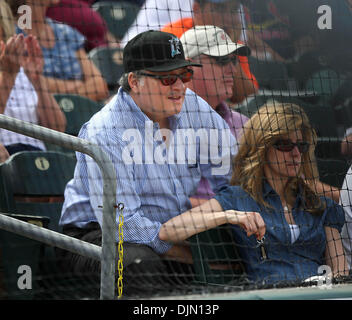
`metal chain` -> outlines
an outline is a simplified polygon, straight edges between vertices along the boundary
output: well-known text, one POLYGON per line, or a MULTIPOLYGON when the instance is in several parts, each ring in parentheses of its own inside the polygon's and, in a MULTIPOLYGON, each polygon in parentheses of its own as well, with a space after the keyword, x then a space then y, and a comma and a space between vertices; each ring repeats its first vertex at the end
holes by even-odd
POLYGON ((117 208, 119 212, 119 220, 118 231, 119 235, 118 250, 118 258, 119 256, 118 265, 118 278, 117 282, 118 296, 119 300, 122 296, 123 290, 123 237, 123 226, 124 220, 123 213, 124 205, 120 202, 117 207, 117 208))

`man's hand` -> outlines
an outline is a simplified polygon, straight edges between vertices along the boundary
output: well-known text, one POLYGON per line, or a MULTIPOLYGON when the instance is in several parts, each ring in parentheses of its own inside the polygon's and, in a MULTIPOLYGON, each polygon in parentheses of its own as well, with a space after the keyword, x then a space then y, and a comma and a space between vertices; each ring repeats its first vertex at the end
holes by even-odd
POLYGON ((1 144, 0 145, 0 163, 1 163, 7 160, 9 157, 10 156, 6 148, 1 144))

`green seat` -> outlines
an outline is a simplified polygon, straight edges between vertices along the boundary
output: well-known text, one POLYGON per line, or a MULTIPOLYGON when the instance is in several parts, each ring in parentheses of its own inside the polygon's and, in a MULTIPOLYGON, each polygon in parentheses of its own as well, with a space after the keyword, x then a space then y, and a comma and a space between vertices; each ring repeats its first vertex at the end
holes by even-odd
POLYGON ((306 90, 313 91, 320 95, 331 96, 335 94, 335 93, 342 84, 343 83, 343 79, 339 77, 338 73, 336 71, 329 69, 324 69, 326 70, 321 70, 311 75, 311 76, 307 81, 305 87, 306 90))
POLYGON ((64 198, 64 190, 67 183, 73 176, 76 159, 72 156, 64 153, 49 151, 37 151, 33 152, 20 152, 13 155, 5 162, 0 165, 1 188, 0 201, 0 211, 5 212, 21 214, 26 214, 42 216, 48 216, 50 220, 49 228, 55 231, 59 231, 58 223, 64 198))
MULTIPOLYGON (((77 136, 82 126, 85 122, 89 121, 92 116, 102 108, 102 103, 97 102, 85 97, 79 95, 73 94, 54 94, 54 97, 65 115, 67 122, 65 133, 75 136, 77 136)), ((56 151, 69 153, 73 153, 73 151, 50 143, 45 143, 47 151, 56 151)))
POLYGON ((327 105, 323 104, 317 104, 309 103, 299 96, 290 95, 282 94, 273 94, 271 95, 256 95, 252 97, 240 105, 236 110, 250 117, 251 116, 258 111, 259 108, 267 104, 272 103, 283 103, 296 104, 302 107, 307 114, 313 127, 316 129, 318 136, 323 137, 339 137, 336 126, 336 119, 334 109, 327 105))
POLYGON ((115 91, 118 87, 118 82, 123 73, 123 58, 122 54, 124 49, 119 48, 99 47, 95 48, 88 53, 88 56, 93 62, 99 70, 106 81, 108 85, 110 91, 115 91))
POLYGON ((317 158, 317 163, 320 179, 323 182, 329 185, 334 186, 338 188, 341 188, 347 172, 350 166, 349 162, 343 159, 327 159, 317 158))
MULTIPOLYGON (((64 191, 67 183, 73 176, 76 160, 73 156, 61 152, 45 151, 35 151, 31 152, 21 152, 11 155, 9 159, 0 165, 0 212, 15 214, 38 216, 47 216, 50 220, 47 226, 50 230, 58 232, 62 231, 59 225, 59 221, 64 198, 64 191)), ((54 283, 48 284, 48 280, 52 281, 60 271, 58 269, 54 247, 45 245, 40 243, 41 250, 40 257, 40 285, 41 289, 45 285, 50 288, 54 288, 54 283)), ((22 250, 26 250, 25 245, 33 240, 23 238, 19 242, 24 245, 18 251, 18 255, 21 255, 22 250)))
POLYGON ((205 284, 230 284, 234 285, 240 283, 245 277, 245 270, 233 239, 230 226, 228 225, 224 225, 195 235, 190 238, 191 248, 195 272, 196 281, 205 284), (225 266, 225 270, 221 270, 220 266, 225 266))
POLYGON ((83 124, 89 120, 92 116, 102 108, 102 104, 94 101, 90 99, 79 95, 73 94, 54 94, 54 97, 63 111, 66 117, 67 123, 65 133, 72 135, 77 136, 83 124))
POLYGON ((288 75, 286 67, 284 63, 269 61, 265 61, 259 60, 253 57, 249 57, 248 60, 251 72, 256 78, 258 82, 261 89, 282 90, 288 90, 288 75))
MULTIPOLYGON (((17 234, 0 229, 0 262, 2 273, 0 273, 2 288, 2 294, 0 294, 0 299, 15 299, 28 300, 33 299, 35 294, 38 290, 38 283, 40 260, 40 255, 42 251, 42 245, 40 242, 21 236, 17 234)), ((13 214, 5 214, 8 216, 43 227, 48 227, 50 219, 47 217, 13 214)))
POLYGON ((128 1, 121 1, 117 2, 111 1, 100 1, 92 5, 92 8, 99 13, 106 23, 108 30, 117 38, 115 39, 121 40, 128 29, 132 24, 136 17, 140 9, 141 8, 137 5, 128 1))
POLYGON ((298 58, 298 61, 287 63, 288 76, 295 79, 298 84, 299 89, 305 89, 308 81, 314 74, 318 74, 320 71, 329 70, 333 71, 329 58, 325 55, 320 52, 314 51, 309 52, 305 53, 298 58))

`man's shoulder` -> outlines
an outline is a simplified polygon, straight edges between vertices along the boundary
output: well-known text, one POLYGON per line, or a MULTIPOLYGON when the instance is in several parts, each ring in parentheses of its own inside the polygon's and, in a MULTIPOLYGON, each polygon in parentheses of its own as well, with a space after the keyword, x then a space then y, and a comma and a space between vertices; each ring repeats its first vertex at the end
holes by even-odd
POLYGON ((204 125, 209 125, 212 127, 216 126, 227 127, 226 123, 222 117, 202 98, 192 91, 189 88, 186 92, 185 100, 184 104, 183 115, 191 119, 195 124, 204 125))
POLYGON ((115 135, 121 134, 122 130, 126 129, 128 127, 127 123, 131 122, 131 119, 123 109, 123 105, 120 100, 120 98, 117 93, 101 110, 94 114, 88 122, 84 126, 86 133, 89 137, 98 136, 107 136, 111 135, 112 130, 115 135))

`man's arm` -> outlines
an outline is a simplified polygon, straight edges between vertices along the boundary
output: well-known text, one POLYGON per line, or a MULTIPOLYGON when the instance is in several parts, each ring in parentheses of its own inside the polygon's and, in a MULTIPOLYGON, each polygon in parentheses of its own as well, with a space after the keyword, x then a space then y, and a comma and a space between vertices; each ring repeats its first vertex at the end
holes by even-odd
MULTIPOLYGON (((124 241, 128 242, 144 244, 149 246, 159 254, 165 254, 173 245, 161 240, 158 235, 161 226, 161 222, 151 219, 153 213, 144 213, 141 207, 142 205, 141 197, 137 190, 137 186, 134 176, 134 165, 127 164, 123 156, 124 145, 122 140, 117 142, 115 138, 111 138, 113 133, 100 127, 98 123, 96 130, 103 132, 96 137, 82 136, 99 145, 111 160, 114 166, 117 179, 116 204, 123 203, 124 207, 123 213, 124 217, 123 231, 124 235, 124 241)), ((103 184, 100 170, 95 161, 88 156, 80 154, 80 157, 84 157, 84 163, 86 161, 89 187, 90 204, 100 225, 102 224, 102 204, 103 184)), ((115 131, 115 136, 121 137, 123 135, 115 131)), ((116 234, 116 241, 118 241, 118 234, 116 234)), ((116 218, 118 221, 118 214, 116 218)))

